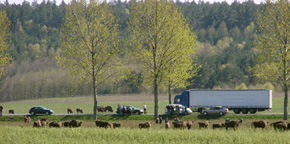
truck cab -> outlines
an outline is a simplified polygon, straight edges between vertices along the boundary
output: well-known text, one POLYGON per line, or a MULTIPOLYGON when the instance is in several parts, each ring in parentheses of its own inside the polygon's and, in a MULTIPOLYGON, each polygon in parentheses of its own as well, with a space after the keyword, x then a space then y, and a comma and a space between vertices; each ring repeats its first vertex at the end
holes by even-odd
POLYGON ((174 104, 180 104, 184 106, 189 107, 189 95, 188 97, 189 93, 189 90, 184 91, 181 95, 176 95, 174 99, 174 104))

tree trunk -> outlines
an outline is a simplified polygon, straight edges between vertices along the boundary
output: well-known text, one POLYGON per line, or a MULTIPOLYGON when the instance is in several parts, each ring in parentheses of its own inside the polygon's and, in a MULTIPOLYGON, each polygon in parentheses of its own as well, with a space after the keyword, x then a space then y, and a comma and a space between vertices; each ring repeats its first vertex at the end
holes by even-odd
POLYGON ((155 73, 154 80, 154 100, 155 104, 154 111, 154 119, 155 121, 158 117, 158 87, 157 80, 157 76, 155 73))
POLYGON ((170 86, 168 87, 169 97, 169 104, 172 104, 171 97, 171 93, 170 86))
POLYGON ((97 96, 97 89, 95 85, 96 85, 95 78, 94 76, 93 80, 94 79, 93 83, 94 95, 94 105, 93 109, 94 115, 94 119, 96 122, 97 118, 97 103, 98 105, 97 96))
POLYGON ((284 105, 284 120, 288 120, 288 86, 289 85, 285 84, 285 92, 284 105))

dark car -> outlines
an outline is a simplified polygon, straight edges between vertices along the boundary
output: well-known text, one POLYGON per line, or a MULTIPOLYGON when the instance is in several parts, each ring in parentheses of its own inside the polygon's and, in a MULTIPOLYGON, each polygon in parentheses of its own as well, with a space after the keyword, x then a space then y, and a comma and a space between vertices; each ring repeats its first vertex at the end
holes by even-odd
POLYGON ((142 109, 137 108, 133 106, 119 106, 117 109, 116 113, 121 114, 138 114, 136 115, 140 114, 143 114, 144 112, 144 110, 142 109))
POLYGON ((48 109, 42 106, 35 106, 31 108, 30 107, 29 113, 32 115, 41 114, 50 115, 54 113, 54 111, 50 109, 48 109))

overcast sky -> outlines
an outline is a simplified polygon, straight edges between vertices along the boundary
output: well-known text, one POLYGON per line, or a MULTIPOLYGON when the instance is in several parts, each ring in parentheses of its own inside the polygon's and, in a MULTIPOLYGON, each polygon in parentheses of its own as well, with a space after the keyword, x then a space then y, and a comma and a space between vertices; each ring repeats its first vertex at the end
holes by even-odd
MULTIPOLYGON (((225 1, 230 4, 236 0, 203 0, 206 2, 211 2, 209 3, 217 2, 221 2, 225 1)), ((11 4, 15 3, 16 4, 21 4, 24 0, 9 0, 7 1, 11 4)), ((253 1, 257 4, 261 4, 259 3, 266 1, 264 0, 255 0, 253 1)), ((58 6, 60 4, 62 0, 56 0, 58 6)), ((243 3, 241 2, 247 1, 249 0, 237 0, 237 1, 243 3)), ((72 0, 64 0, 65 3, 67 3, 71 1, 72 0)), ((27 1, 31 3, 35 0, 25 0, 27 1)), ((7 0, 0 0, 1 3, 3 3, 7 0)), ((38 3, 41 3, 43 0, 37 0, 38 3)), ((179 0, 182 1, 187 1, 187 0, 179 0)), ((194 0, 197 2, 200 0, 194 0)), ((50 0, 51 2, 54 0, 50 0)), ((189 0, 188 1, 192 1, 193 0, 189 0)), ((46 1, 47 1, 49 0, 44 0, 46 1)))

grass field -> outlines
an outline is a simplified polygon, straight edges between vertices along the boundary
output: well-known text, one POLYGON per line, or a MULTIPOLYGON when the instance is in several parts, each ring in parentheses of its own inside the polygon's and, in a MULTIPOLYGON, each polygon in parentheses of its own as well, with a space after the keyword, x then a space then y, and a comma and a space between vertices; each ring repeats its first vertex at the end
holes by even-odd
POLYGON ((0 138, 1 144, 8 144, 15 143, 28 144, 43 143, 52 144, 56 143, 71 144, 84 143, 88 144, 99 143, 121 144, 126 143, 126 144, 131 143, 133 144, 138 143, 189 143, 206 144, 210 143, 219 144, 279 144, 285 144, 289 143, 290 136, 289 132, 278 132, 271 129, 269 130, 262 130, 248 129, 242 128, 235 131, 233 130, 217 130, 207 129, 177 130, 169 129, 171 130, 153 128, 148 130, 146 129, 138 130, 140 129, 130 129, 126 128, 114 129, 108 129, 92 127, 93 128, 42 128, 20 127, 16 127, 0 126, 0 130, 1 136, 0 138))
MULTIPOLYGON (((29 109, 33 106, 43 106, 54 110, 55 113, 67 113, 67 108, 71 108, 75 111, 76 108, 82 108, 85 113, 93 113, 93 102, 92 97, 88 96, 89 97, 81 97, 59 98, 51 98, 47 99, 29 100, 12 102, 0 103, 4 108, 4 114, 8 114, 8 109, 14 109, 15 113, 24 114, 28 114, 29 109)), ((115 96, 98 96, 99 103, 97 104, 100 106, 112 106, 115 114, 116 107, 117 109, 118 104, 125 105, 132 105, 138 108, 142 108, 142 104, 146 103, 148 113, 154 113, 154 108, 153 95, 119 95, 115 96)), ((272 106, 273 106, 272 111, 257 112, 260 113, 283 113, 284 98, 280 97, 273 97, 273 101, 272 106)), ((167 96, 162 94, 159 98, 159 113, 165 113, 165 107, 168 103, 167 96)), ((288 112, 290 110, 290 106, 289 108, 288 112)), ((232 111, 229 113, 233 113, 232 111)))

